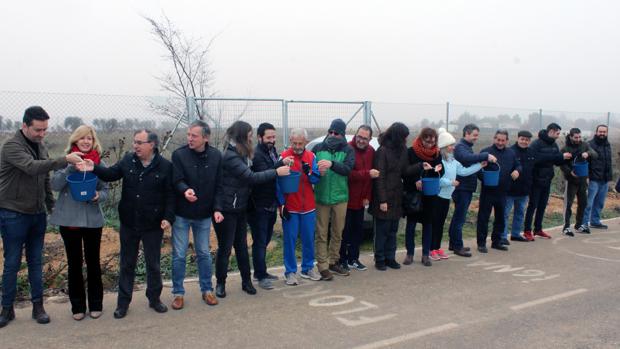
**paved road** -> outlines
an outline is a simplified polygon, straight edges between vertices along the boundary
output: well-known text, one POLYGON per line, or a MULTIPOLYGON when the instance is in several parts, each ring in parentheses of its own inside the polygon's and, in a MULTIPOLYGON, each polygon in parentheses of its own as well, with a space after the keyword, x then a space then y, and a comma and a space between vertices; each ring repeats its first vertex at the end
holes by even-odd
MULTIPOLYGON (((96 320, 88 319, 78 322, 71 319, 69 304, 47 304, 53 322, 46 326, 36 324, 29 317, 30 308, 18 309, 16 320, 0 331, 0 348, 152 348, 189 347, 356 348, 608 348, 620 348, 620 281, 620 220, 609 221, 610 229, 570 238, 561 236, 557 229, 552 230, 554 238, 527 243, 513 243, 509 252, 491 251, 486 255, 476 253, 469 259, 453 256, 449 260, 437 262, 430 268, 421 266, 417 255, 415 264, 399 270, 354 272, 350 277, 337 277, 333 282, 309 282, 290 288, 280 281, 276 290, 259 292, 255 297, 241 292, 238 277, 230 278, 227 296, 217 307, 207 307, 200 299, 197 283, 187 283, 186 309, 161 315, 149 310, 142 291, 136 292, 128 316, 122 320, 112 319, 116 295, 106 295, 103 318, 96 320)), ((163 301, 171 302, 170 289, 165 287, 163 301)), ((371 256, 365 256, 365 261, 371 266, 371 256)))

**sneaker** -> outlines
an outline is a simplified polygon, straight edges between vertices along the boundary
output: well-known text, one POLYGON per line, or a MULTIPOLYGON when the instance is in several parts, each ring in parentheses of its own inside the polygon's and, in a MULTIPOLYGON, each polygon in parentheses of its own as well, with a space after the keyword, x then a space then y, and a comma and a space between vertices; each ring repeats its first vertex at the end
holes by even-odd
POLYGON ((358 260, 355 260, 347 264, 350 269, 355 269, 360 271, 364 271, 367 270, 367 267, 358 260))
POLYGON ((431 260, 435 261, 439 261, 441 259, 438 253, 437 254, 437 250, 433 250, 430 252, 430 256, 429 256, 431 260))
POLYGON ((600 229, 608 229, 608 226, 604 224, 600 223, 596 224, 591 223, 590 226, 591 228, 600 229))
POLYGON ((262 289, 269 290, 273 289, 274 287, 271 280, 267 278, 265 278, 258 281, 259 288, 260 286, 262 289))
POLYGON ((549 239, 553 238, 551 236, 542 230, 538 231, 535 231, 534 234, 535 236, 539 236, 543 238, 549 239))
POLYGON ((311 269, 307 271, 302 271, 300 274, 301 277, 307 279, 314 281, 320 281, 322 276, 313 269, 311 269))
POLYGON ((450 257, 442 250, 444 249, 435 250, 437 251, 437 255, 441 258, 439 259, 447 259, 450 257))
MULTIPOLYGON (((278 280, 279 280, 279 277, 275 275, 267 273, 266 274, 266 279, 273 280, 273 281, 278 280)), ((253 279, 255 281, 259 281, 259 280, 254 274, 253 279)))
POLYGON ((524 233, 523 235, 526 240, 527 238, 527 241, 535 241, 534 235, 533 235, 531 231, 524 231, 524 233))
POLYGON ((579 233, 584 234, 591 234, 591 232, 587 226, 583 225, 582 225, 578 227, 576 231, 579 233))
POLYGON ((500 242, 500 244, 505 245, 510 245, 510 243, 508 239, 501 239, 500 242))
POLYGON ((517 235, 515 236, 511 236, 510 239, 512 241, 527 242, 530 241, 526 238, 521 236, 522 235, 517 235))
POLYGON ((349 271, 343 268, 341 264, 333 264, 329 265, 329 271, 337 275, 343 276, 347 276, 349 275, 349 271))
POLYGON ((331 272, 329 270, 326 269, 321 271, 320 270, 321 280, 327 281, 329 281, 333 280, 333 276, 331 272))
POLYGON ((564 235, 572 237, 574 237, 574 233, 572 231, 569 227, 565 228, 564 228, 562 232, 563 234, 564 235))
POLYGON ((348 271, 346 272, 350 272, 350 269, 347 262, 342 262, 344 263, 340 263, 340 265, 342 269, 348 271))
POLYGON ((286 285, 293 286, 294 286, 298 285, 298 281, 296 277, 295 273, 289 273, 287 274, 286 275, 286 285))

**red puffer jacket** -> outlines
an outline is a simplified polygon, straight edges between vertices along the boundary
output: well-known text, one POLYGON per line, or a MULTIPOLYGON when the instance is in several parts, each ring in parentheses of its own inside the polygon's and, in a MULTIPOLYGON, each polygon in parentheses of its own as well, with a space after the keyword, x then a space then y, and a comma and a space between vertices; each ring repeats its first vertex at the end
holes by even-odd
POLYGON ((320 175, 314 153, 306 150, 300 155, 295 154, 291 148, 289 148, 281 153, 281 158, 283 159, 292 155, 294 159, 294 163, 291 167, 291 170, 301 172, 300 183, 300 187, 296 193, 286 194, 282 195, 278 187, 278 195, 280 203, 285 205, 286 209, 291 213, 296 213, 301 214, 311 212, 316 209, 314 191, 312 185, 317 183, 320 179, 320 175), (311 167, 310 175, 308 176, 303 173, 302 166, 303 162, 308 163, 311 167))
POLYGON ((349 188, 349 192, 348 209, 364 209, 363 200, 366 199, 370 202, 372 198, 372 180, 369 172, 372 168, 375 150, 372 146, 368 145, 368 147, 362 150, 357 148, 354 141, 348 142, 355 151, 355 164, 349 176, 348 182, 349 188))

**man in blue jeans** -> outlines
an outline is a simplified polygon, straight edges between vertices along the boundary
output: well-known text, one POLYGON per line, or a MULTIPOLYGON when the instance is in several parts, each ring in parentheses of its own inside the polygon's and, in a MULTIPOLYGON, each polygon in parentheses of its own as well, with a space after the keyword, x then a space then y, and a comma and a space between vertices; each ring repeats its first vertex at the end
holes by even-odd
POLYGON ((511 148, 519 160, 521 167, 521 171, 518 179, 513 182, 507 194, 504 214, 505 228, 502 237, 501 243, 505 245, 509 245, 508 237, 509 229, 508 224, 510 214, 514 206, 514 212, 510 240, 513 241, 527 242, 528 240, 521 236, 520 232, 523 226, 525 211, 532 182, 532 177, 534 162, 534 157, 529 147, 530 142, 533 134, 527 130, 523 130, 518 132, 518 138, 516 143, 511 148))
POLYGON ((612 154, 610 144, 607 139, 608 133, 608 127, 605 125, 599 125, 596 129, 595 137, 587 144, 598 154, 598 158, 590 160, 587 205, 584 213, 583 224, 586 228, 589 227, 599 229, 608 229, 607 225, 602 224, 600 220, 600 214, 603 209, 608 190, 608 182, 612 180, 612 154))
MULTIPOLYGON (((457 180, 460 184, 456 188, 452 196, 455 206, 449 229, 449 235, 450 239, 449 246, 449 250, 454 251, 455 254, 464 257, 471 257, 470 248, 463 246, 462 234, 462 230, 473 195, 477 188, 477 175, 473 174, 465 177, 457 176, 457 180)), ((497 161, 496 157, 491 154, 487 153, 474 154, 473 147, 479 136, 479 128, 474 124, 468 124, 463 129, 463 137, 455 147, 454 154, 455 159, 461 163, 464 167, 468 167, 476 163, 487 161, 493 163, 497 161)))
POLYGON ((211 216, 222 215, 217 212, 213 212, 214 197, 221 192, 221 152, 208 144, 210 129, 205 122, 199 120, 190 124, 187 134, 187 145, 175 150, 172 155, 173 173, 173 184, 176 192, 175 219, 172 231, 172 275, 174 300, 171 305, 173 309, 178 310, 183 308, 185 290, 183 284, 186 266, 186 254, 189 242, 189 232, 190 226, 194 237, 194 248, 197 258, 200 289, 203 301, 209 305, 217 305, 218 301, 213 291, 212 282, 212 263, 209 245, 211 226, 211 216))
POLYGON ((16 317, 13 306, 17 290, 17 275, 21 267, 23 249, 25 248, 32 305, 33 303, 32 316, 39 324, 46 324, 50 322, 43 305, 42 255, 46 225, 46 211, 51 212, 54 205, 54 198, 51 190, 49 171, 65 168, 68 163, 81 163, 80 153, 72 153, 56 159, 49 159, 48 151, 42 142, 47 130, 49 116, 45 110, 37 105, 25 110, 22 127, 2 147, 0 158, 0 230, 2 237, 4 253, 4 268, 2 278, 2 310, 0 314, 0 328, 5 326, 16 317))

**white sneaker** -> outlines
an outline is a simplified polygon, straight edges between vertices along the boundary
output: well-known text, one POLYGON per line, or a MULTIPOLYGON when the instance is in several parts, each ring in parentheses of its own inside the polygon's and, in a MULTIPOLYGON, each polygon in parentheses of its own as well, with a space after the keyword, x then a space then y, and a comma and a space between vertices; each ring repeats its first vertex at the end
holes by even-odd
POLYGON ((320 274, 313 269, 311 269, 305 272, 302 271, 300 275, 303 278, 308 279, 314 281, 320 281, 321 279, 321 278, 320 274))
POLYGON ((295 273, 288 273, 286 276, 286 285, 293 286, 298 285, 298 281, 296 276, 295 273))

